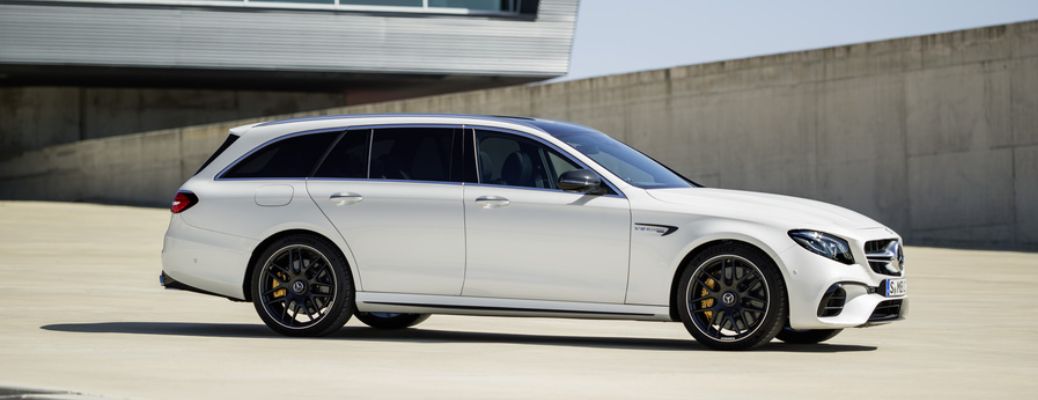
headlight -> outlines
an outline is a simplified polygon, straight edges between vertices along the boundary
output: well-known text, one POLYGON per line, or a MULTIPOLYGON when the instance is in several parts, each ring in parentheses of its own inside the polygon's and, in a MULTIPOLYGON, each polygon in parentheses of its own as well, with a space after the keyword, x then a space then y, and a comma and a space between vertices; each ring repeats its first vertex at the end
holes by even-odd
POLYGON ((854 263, 850 248, 847 241, 832 235, 820 232, 807 230, 794 230, 789 232, 789 236, 796 242, 804 248, 814 253, 841 263, 848 264, 854 263))

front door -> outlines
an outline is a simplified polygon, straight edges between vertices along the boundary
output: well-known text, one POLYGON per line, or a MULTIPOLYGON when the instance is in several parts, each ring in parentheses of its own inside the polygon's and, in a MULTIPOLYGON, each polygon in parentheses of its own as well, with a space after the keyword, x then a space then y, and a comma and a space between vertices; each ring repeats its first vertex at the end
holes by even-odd
POLYGON ((591 196, 557 189, 557 177, 566 171, 579 168, 577 163, 538 140, 511 133, 475 129, 479 184, 466 184, 464 190, 467 266, 463 295, 477 297, 618 303, 624 303, 627 283, 631 219, 628 200, 618 193, 591 196))
POLYGON ((370 292, 457 295, 461 294, 465 267, 464 217, 462 203, 462 171, 457 161, 462 159, 460 129, 448 127, 411 127, 405 128, 355 130, 347 132, 332 150, 306 185, 313 199, 342 235, 354 255, 363 290, 370 292))

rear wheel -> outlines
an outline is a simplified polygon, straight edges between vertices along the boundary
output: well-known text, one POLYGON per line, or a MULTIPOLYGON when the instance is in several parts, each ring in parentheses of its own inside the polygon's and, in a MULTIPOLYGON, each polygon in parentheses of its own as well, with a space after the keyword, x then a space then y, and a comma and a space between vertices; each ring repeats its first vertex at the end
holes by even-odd
POLYGON ((842 331, 842 329, 825 329, 803 330, 794 330, 788 327, 786 327, 777 334, 776 338, 788 344, 815 344, 823 342, 834 337, 842 331))
POLYGON ((395 329, 404 329, 418 324, 429 318, 430 314, 414 314, 398 313, 376 312, 367 313, 359 311, 356 315, 358 319, 367 325, 373 328, 390 330, 395 329))
POLYGON ((749 245, 733 243, 716 246, 706 250, 691 260, 682 275, 675 299, 681 319, 688 331, 703 345, 719 350, 740 350, 749 349, 769 342, 783 327, 787 311, 786 288, 782 276, 774 262, 761 251, 749 245))
POLYGON ((339 330, 352 315, 354 304, 354 288, 346 260, 334 246, 318 238, 307 235, 291 235, 273 242, 257 259, 251 283, 253 303, 261 319, 274 331, 291 336, 324 336, 339 330))

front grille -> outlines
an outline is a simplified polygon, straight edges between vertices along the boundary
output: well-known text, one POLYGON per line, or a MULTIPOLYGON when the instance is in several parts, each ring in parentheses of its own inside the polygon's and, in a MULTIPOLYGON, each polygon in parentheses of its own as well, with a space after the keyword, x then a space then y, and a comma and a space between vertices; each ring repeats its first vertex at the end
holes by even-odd
POLYGON ((880 322, 896 320, 900 317, 903 299, 895 299, 893 300, 886 300, 879 303, 869 318, 869 322, 880 322))
POLYGON ((830 317, 839 315, 841 313, 847 298, 846 291, 838 284, 832 286, 827 290, 820 303, 816 314, 820 317, 830 317))
POLYGON ((865 243, 865 251, 868 262, 871 269, 878 274, 894 276, 901 276, 903 271, 904 256, 901 243, 896 239, 873 240, 865 243))

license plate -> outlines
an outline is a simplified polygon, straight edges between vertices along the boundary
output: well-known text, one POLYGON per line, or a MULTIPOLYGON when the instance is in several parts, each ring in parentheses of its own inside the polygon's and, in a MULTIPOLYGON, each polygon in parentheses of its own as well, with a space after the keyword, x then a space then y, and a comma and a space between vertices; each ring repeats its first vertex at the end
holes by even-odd
POLYGON ((903 296, 907 294, 907 283, 905 279, 901 278, 902 279, 891 279, 885 280, 883 285, 885 290, 884 295, 887 297, 894 297, 903 296))

